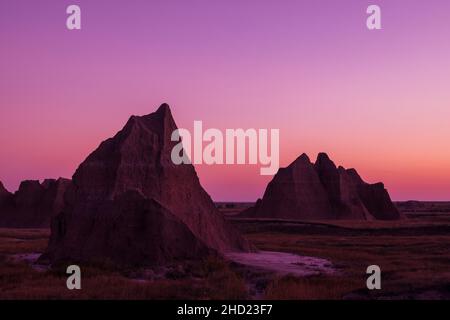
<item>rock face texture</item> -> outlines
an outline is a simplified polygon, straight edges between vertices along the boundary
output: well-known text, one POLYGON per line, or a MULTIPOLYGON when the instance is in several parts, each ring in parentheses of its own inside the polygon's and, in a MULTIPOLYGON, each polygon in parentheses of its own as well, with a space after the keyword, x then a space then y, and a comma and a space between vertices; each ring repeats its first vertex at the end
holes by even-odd
POLYGON ((53 219, 51 237, 46 255, 53 263, 64 260, 83 261, 110 261, 116 265, 158 265, 181 259, 196 259, 212 252, 241 251, 249 248, 247 242, 225 221, 200 183, 194 168, 191 164, 174 165, 171 159, 172 148, 179 142, 171 142, 172 132, 177 129, 168 105, 164 104, 155 112, 145 116, 132 116, 121 131, 112 138, 106 140, 80 165, 73 176, 73 183, 66 194, 64 207, 60 214, 53 219))
POLYGON ((58 180, 48 179, 41 184, 37 181, 33 180, 26 180, 21 183, 17 192, 13 194, 7 192, 5 188, 1 184, 0 191, 0 227, 25 228, 46 228, 50 227, 50 223, 52 216, 56 215, 61 209, 63 205, 63 196, 67 188, 70 184, 70 180, 59 178, 58 180))
POLYGON ((303 154, 286 168, 281 168, 268 185, 262 199, 258 200, 255 206, 242 212, 240 216, 247 217, 318 220, 352 219, 365 220, 377 219, 390 220, 400 219, 401 215, 391 200, 387 191, 382 183, 372 184, 365 183, 354 169, 337 168, 325 153, 320 153, 315 163, 311 163, 307 155, 303 154))

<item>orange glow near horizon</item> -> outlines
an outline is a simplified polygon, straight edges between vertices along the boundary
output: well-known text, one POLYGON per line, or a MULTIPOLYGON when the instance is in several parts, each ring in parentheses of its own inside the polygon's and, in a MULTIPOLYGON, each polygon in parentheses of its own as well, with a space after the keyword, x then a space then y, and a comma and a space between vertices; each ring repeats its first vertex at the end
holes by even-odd
MULTIPOLYGON (((288 1, 281 7, 277 1, 258 2, 259 10, 255 12, 254 5, 246 2, 202 2, 202 10, 186 1, 181 1, 175 5, 154 1, 125 6, 119 1, 110 2, 107 14, 100 3, 82 0, 77 1, 89 18, 80 32, 68 32, 64 25, 64 4, 59 1, 46 0, 37 2, 14 1, 0 4, 0 12, 8 12, 2 18, 0 71, 0 179, 10 191, 15 191, 21 180, 63 177, 71 177, 77 167, 100 143, 120 130, 131 114, 141 115, 153 112, 162 102, 168 102, 179 127, 191 128, 195 120, 201 120, 206 128, 259 128, 280 130, 280 164, 285 167, 304 151, 314 162, 318 152, 327 152, 336 165, 355 168, 367 182, 384 182, 394 200, 450 200, 450 24, 448 20, 450 2, 408 1, 407 10, 404 2, 378 0, 383 10, 383 29, 378 32, 369 32, 365 26, 365 12, 369 1, 349 0, 344 6, 336 1, 327 2, 326 9, 316 1, 288 1), (111 20, 116 23, 112 31, 111 20)), ((261 197, 270 178, 259 176, 259 165, 213 166, 196 166, 201 182, 215 201, 253 201, 261 197)))

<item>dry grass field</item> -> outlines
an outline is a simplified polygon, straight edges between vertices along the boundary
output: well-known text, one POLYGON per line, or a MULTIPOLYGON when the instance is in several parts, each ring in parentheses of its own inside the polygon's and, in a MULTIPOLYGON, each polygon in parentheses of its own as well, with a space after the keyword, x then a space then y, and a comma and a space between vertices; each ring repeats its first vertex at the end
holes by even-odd
MULTIPOLYGON (((38 265, 34 262, 46 247, 49 235, 49 229, 0 229, 0 299, 250 299, 254 298, 271 299, 450 299, 450 205, 428 203, 425 207, 405 210, 406 220, 390 222, 343 221, 335 222, 250 220, 229 218, 260 250, 275 251, 329 259, 336 271, 333 275, 319 275, 304 277, 276 274, 262 270, 257 270, 216 258, 210 258, 200 262, 158 270, 130 270, 118 272, 113 270, 89 266, 82 266, 82 290, 69 291, 66 287, 66 275, 63 270, 51 270, 46 266, 38 265), (373 291, 366 290, 366 267, 373 264, 380 265, 382 272, 382 289, 373 291)), ((232 211, 237 207, 223 206, 223 210, 232 211)))

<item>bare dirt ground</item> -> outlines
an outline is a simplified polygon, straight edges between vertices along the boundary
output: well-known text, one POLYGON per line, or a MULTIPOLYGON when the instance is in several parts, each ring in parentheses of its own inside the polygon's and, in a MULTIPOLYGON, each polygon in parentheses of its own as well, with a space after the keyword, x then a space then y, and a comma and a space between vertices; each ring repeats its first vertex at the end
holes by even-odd
POLYGON ((336 272, 329 260, 314 257, 302 256, 288 253, 267 251, 258 251, 260 252, 244 253, 238 253, 234 252, 226 254, 225 257, 231 261, 249 267, 268 271, 278 275, 292 275, 302 277, 315 275, 332 274, 336 272))
POLYGON ((383 222, 349 221, 291 221, 247 219, 236 218, 236 212, 250 204, 221 204, 223 210, 229 213, 230 219, 256 246, 261 252, 254 254, 233 254, 226 259, 209 258, 197 263, 179 265, 159 270, 148 269, 119 271, 90 266, 82 266, 82 291, 69 291, 66 287, 66 275, 63 270, 52 270, 35 262, 37 257, 45 250, 49 235, 49 229, 0 229, 0 299, 255 299, 450 299, 450 203, 424 203, 413 202, 397 204, 408 218, 402 221, 383 222), (366 267, 373 264, 379 265, 382 271, 382 290, 370 291, 366 288, 366 267))

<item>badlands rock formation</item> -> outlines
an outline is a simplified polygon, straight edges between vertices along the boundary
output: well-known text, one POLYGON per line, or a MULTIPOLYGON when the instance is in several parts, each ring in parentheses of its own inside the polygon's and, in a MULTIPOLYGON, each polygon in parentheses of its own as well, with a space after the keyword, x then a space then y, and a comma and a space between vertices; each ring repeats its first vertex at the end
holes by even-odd
POLYGON ((53 220, 51 236, 48 249, 44 257, 53 262, 66 261, 111 261, 115 266, 128 265, 138 266, 147 265, 160 265, 177 260, 201 258, 213 252, 244 251, 249 248, 247 242, 225 221, 200 183, 194 168, 191 164, 174 165, 171 159, 171 151, 176 142, 171 142, 171 134, 177 128, 168 105, 164 104, 155 112, 145 116, 132 116, 121 131, 112 138, 106 140, 80 165, 73 176, 73 184, 66 194, 64 207, 60 214, 53 220))
POLYGON ((50 179, 45 180, 42 184, 34 180, 27 180, 22 182, 17 192, 13 194, 9 193, 1 183, 0 188, 0 227, 27 228, 49 228, 51 218, 61 210, 63 205, 63 196, 67 188, 70 184, 70 180, 59 178, 58 180, 50 179))
POLYGON ((248 217, 291 219, 320 220, 348 219, 371 220, 376 219, 391 220, 400 219, 401 215, 391 200, 387 191, 382 183, 372 184, 365 183, 354 169, 337 168, 325 153, 320 153, 315 163, 311 163, 307 155, 303 154, 286 168, 281 168, 268 185, 262 199, 258 200, 255 206, 242 212, 241 216, 248 217))

